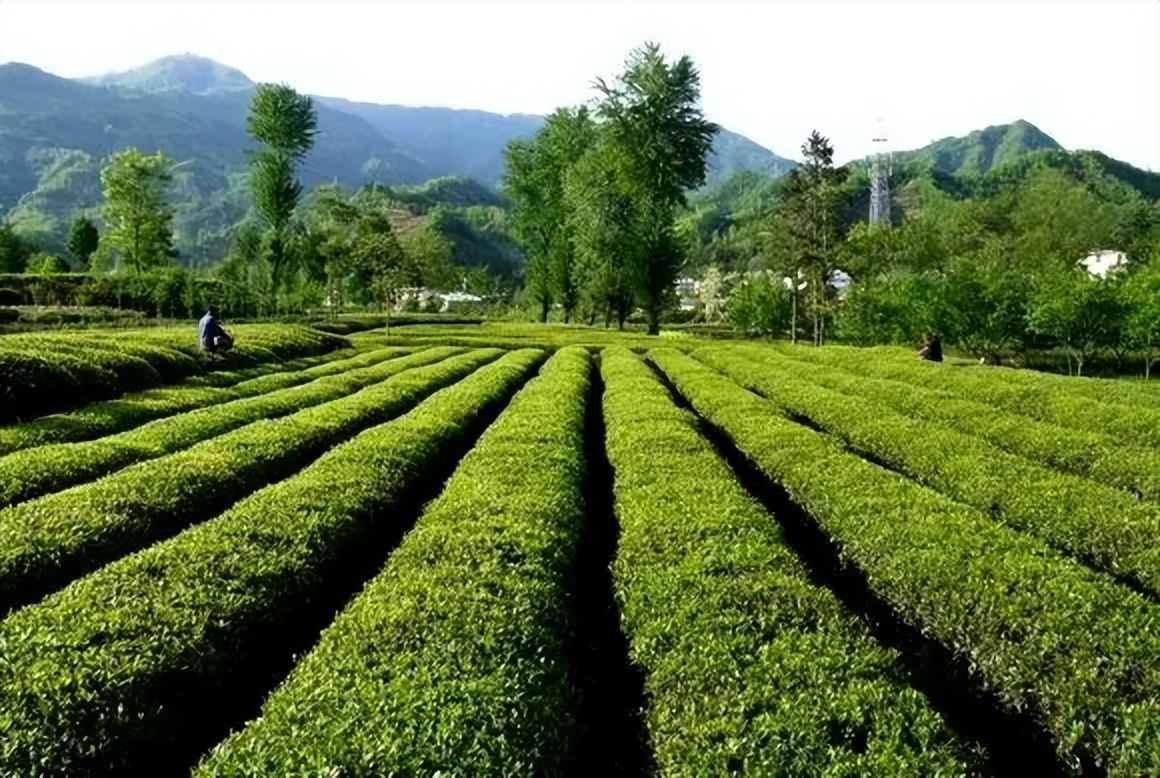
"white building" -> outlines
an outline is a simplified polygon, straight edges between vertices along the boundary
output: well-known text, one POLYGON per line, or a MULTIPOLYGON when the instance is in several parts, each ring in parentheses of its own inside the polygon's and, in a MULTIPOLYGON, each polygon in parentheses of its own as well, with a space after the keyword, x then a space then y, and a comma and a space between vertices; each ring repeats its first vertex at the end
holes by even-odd
POLYGON ((1091 274, 1100 278, 1106 278, 1108 272, 1115 268, 1124 266, 1127 262, 1126 252, 1114 250, 1098 250, 1079 261, 1091 274))

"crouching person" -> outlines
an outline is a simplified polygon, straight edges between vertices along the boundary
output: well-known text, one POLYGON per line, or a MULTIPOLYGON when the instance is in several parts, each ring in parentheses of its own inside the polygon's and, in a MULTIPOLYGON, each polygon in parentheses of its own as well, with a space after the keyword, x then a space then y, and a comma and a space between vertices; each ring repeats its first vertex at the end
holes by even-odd
POLYGON ((198 335, 200 347, 208 354, 225 354, 234 346, 233 338, 221 326, 218 320, 216 310, 212 305, 198 323, 198 335))

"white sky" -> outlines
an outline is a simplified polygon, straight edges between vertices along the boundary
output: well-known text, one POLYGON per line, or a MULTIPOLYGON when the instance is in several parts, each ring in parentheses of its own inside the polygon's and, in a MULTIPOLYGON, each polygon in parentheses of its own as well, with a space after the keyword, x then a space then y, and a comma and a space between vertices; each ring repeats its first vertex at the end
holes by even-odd
POLYGON ((893 149, 915 148, 932 140, 1023 117, 1069 148, 1095 148, 1144 168, 1160 170, 1160 4, 1153 0, 977 0, 963 2, 931 0, 788 2, 663 0, 558 2, 549 0, 384 2, 333 0, 0 0, 0 62, 23 61, 67 78, 128 69, 165 55, 190 51, 238 68, 256 81, 284 81, 304 92, 375 102, 537 113, 588 100, 593 77, 616 75, 627 51, 647 40, 657 40, 669 55, 691 54, 702 73, 703 103, 710 119, 794 159, 803 139, 815 127, 832 138, 840 161, 870 153, 880 117, 893 149))

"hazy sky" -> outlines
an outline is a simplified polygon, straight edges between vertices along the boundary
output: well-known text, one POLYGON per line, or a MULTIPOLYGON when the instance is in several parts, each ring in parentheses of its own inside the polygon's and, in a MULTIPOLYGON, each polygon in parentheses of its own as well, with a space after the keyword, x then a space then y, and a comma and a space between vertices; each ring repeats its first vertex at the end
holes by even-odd
POLYGON ((1154 0, 1051 0, 735 2, 587 0, 583 2, 454 0, 383 2, 343 0, 0 0, 0 61, 23 61, 68 78, 127 69, 168 54, 193 52, 239 68, 254 80, 282 80, 305 92, 376 102, 538 113, 590 99, 592 78, 616 74, 628 50, 649 39, 659 42, 669 55, 690 54, 701 69, 704 107, 713 120, 793 159, 811 128, 831 136, 841 160, 869 153, 880 117, 892 148, 913 148, 942 137, 1024 117, 1069 148, 1095 148, 1142 167, 1160 170, 1160 5, 1154 0))

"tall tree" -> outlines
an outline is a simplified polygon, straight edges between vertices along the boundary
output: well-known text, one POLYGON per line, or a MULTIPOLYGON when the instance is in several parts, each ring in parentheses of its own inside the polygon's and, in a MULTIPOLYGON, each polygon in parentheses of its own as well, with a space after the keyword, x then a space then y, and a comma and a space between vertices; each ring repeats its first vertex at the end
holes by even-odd
POLYGON ((295 176, 296 168, 312 148, 317 130, 317 120, 311 97, 300 94, 286 84, 259 84, 254 94, 247 123, 248 133, 263 146, 250 154, 252 195, 255 208, 266 229, 272 294, 277 294, 290 258, 291 222, 302 193, 302 187, 295 176))
POLYGON ((813 343, 820 346, 824 343, 827 311, 829 281, 836 267, 837 250, 841 233, 840 210, 844 193, 841 186, 848 175, 848 169, 833 167, 833 148, 828 139, 815 130, 801 148, 805 162, 790 172, 785 188, 785 208, 791 245, 789 266, 784 268, 788 277, 795 280, 803 276, 813 327, 813 343))
POLYGON ((565 184, 565 203, 577 258, 577 275, 584 300, 590 312, 589 323, 603 311, 606 327, 614 315, 621 329, 632 308, 633 292, 630 280, 631 267, 640 255, 639 225, 636 211, 639 203, 628 188, 621 172, 622 165, 616 159, 617 149, 602 143, 585 155, 567 174, 565 184))
POLYGON ((1073 359, 1077 375, 1082 375, 1084 364, 1106 340, 1114 324, 1122 315, 1122 301, 1116 296, 1114 286, 1106 279, 1094 278, 1083 268, 1071 268, 1049 278, 1042 278, 1031 299, 1027 315, 1028 323, 1033 331, 1053 338, 1064 350, 1068 358, 1069 375, 1073 359))
POLYGON ((174 210, 167 198, 167 191, 172 180, 172 161, 159 151, 149 156, 134 148, 126 148, 112 154, 100 173, 103 190, 102 216, 108 225, 103 242, 117 260, 137 272, 168 264, 173 256, 172 241, 172 222, 174 210))
POLYGON ((76 217, 72 224, 67 244, 67 248, 76 261, 79 269, 87 269, 91 256, 98 249, 100 237, 97 229, 90 219, 82 215, 76 217))
POLYGON ((381 211, 372 211, 363 215, 358 223, 351 253, 356 278, 387 315, 386 329, 389 335, 390 314, 399 301, 401 294, 406 288, 418 285, 422 280, 422 274, 414 259, 404 251, 394 233, 387 214, 381 211))
POLYGON ((1144 377, 1150 378, 1151 365, 1160 342, 1160 255, 1154 247, 1152 255, 1138 265, 1124 281, 1120 288, 1124 313, 1123 327, 1128 346, 1139 352, 1144 362, 1144 377))
POLYGON ((617 152, 609 157, 619 164, 618 176, 622 178, 630 197, 636 200, 635 250, 624 251, 629 268, 628 277, 636 303, 645 310, 650 334, 658 334, 660 316, 666 302, 672 298, 674 282, 683 260, 682 244, 673 234, 676 207, 686 205, 685 192, 705 184, 706 156, 719 127, 706 119, 700 105, 700 75, 688 55, 668 63, 656 43, 647 43, 629 54, 623 72, 612 84, 598 78, 594 85, 601 96, 597 110, 605 142, 617 152))
POLYGON ((31 256, 35 253, 36 247, 22 238, 7 224, 0 224, 0 273, 21 273, 25 271, 31 256))
POLYGON ((569 170, 597 141, 597 128, 587 107, 573 109, 561 108, 551 114, 532 139, 512 141, 505 150, 504 190, 512 200, 513 227, 527 254, 526 287, 540 306, 540 321, 546 321, 553 300, 561 305, 566 322, 572 317, 579 300, 575 255, 564 199, 564 181, 569 170))

